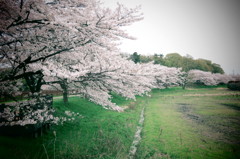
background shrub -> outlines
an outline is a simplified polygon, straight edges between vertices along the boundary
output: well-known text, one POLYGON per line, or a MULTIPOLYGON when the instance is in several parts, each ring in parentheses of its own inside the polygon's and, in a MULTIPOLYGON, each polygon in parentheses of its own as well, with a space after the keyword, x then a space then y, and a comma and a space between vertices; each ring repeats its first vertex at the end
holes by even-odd
POLYGON ((230 81, 229 83, 228 81, 227 87, 231 90, 240 90, 240 81, 230 81))

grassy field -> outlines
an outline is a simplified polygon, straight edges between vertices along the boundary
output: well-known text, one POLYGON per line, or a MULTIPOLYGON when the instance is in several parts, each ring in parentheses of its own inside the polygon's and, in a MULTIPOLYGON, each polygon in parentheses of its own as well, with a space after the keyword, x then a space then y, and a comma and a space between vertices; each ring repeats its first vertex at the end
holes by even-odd
POLYGON ((138 150, 137 158, 141 159, 144 158, 180 158, 184 159, 188 158, 201 159, 213 159, 240 158, 240 97, 239 92, 230 91, 223 87, 213 87, 211 88, 203 88, 183 90, 179 88, 174 88, 166 90, 153 90, 151 99, 148 99, 148 105, 146 109, 143 133, 143 139, 138 150))
POLYGON ((77 118, 75 121, 67 122, 62 125, 53 126, 50 131, 38 138, 0 136, 0 159, 79 159, 84 158, 124 159, 128 158, 129 149, 132 143, 142 108, 145 107, 145 118, 141 141, 135 159, 174 158, 191 158, 196 159, 201 158, 206 159, 225 158, 240 158, 240 96, 240 92, 229 91, 224 87, 209 87, 207 88, 189 88, 185 91, 180 88, 174 88, 163 90, 153 90, 150 97, 137 97, 137 101, 126 101, 122 98, 118 96, 113 97, 113 101, 121 105, 129 107, 125 112, 119 113, 103 109, 99 106, 78 97, 71 97, 69 106, 63 106, 62 99, 54 99, 54 105, 58 115, 62 113, 66 110, 70 110, 74 112, 79 112, 85 118, 77 118), (55 137, 53 132, 57 132, 55 137))
POLYGON ((66 110, 70 110, 77 113, 78 112, 85 117, 74 120, 76 121, 67 122, 62 125, 58 125, 51 127, 51 130, 37 139, 29 137, 14 137, 0 136, 0 159, 65 159, 94 158, 102 158, 106 159, 119 158, 127 158, 128 152, 131 145, 138 121, 142 106, 136 102, 134 105, 132 101, 125 101, 122 97, 115 96, 113 101, 121 105, 128 105, 130 108, 123 113, 113 112, 115 111, 106 110, 99 106, 79 97, 71 97, 70 100, 69 106, 64 106, 61 99, 54 99, 54 105, 58 115, 62 113, 66 110), (55 137, 53 132, 57 132, 55 137))

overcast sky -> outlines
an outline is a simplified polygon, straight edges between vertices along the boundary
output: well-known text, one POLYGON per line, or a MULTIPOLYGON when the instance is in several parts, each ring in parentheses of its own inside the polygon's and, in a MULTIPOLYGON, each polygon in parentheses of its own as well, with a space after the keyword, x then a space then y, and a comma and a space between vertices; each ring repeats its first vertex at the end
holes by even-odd
POLYGON ((124 40, 121 49, 124 52, 132 53, 136 51, 141 54, 148 54, 161 53, 165 55, 168 53, 178 53, 184 56, 187 54, 192 55, 194 59, 201 58, 210 60, 214 63, 220 64, 227 74, 237 73, 240 74, 240 0, 102 0, 103 3, 110 8, 115 7, 117 2, 121 3, 128 7, 134 7, 138 5, 142 5, 142 11, 144 15, 144 20, 138 22, 127 28, 129 34, 137 38, 137 40, 124 40))

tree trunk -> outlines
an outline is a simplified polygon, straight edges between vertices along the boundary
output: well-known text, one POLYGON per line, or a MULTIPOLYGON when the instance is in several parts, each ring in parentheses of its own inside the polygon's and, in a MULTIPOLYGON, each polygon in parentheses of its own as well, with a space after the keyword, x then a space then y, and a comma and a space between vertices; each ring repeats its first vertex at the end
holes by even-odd
POLYGON ((63 89, 63 101, 66 106, 68 103, 68 89, 66 88, 67 89, 63 89))
POLYGON ((66 79, 62 80, 64 81, 61 81, 60 85, 62 89, 63 93, 63 101, 66 106, 68 103, 68 88, 66 79))
POLYGON ((183 85, 182 83, 182 89, 185 90, 186 86, 185 82, 183 85))

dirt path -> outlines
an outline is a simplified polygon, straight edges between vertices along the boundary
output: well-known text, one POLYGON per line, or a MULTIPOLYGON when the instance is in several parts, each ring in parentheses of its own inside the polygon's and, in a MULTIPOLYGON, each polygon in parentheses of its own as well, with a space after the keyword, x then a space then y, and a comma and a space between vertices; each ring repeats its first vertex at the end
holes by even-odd
POLYGON ((135 132, 134 139, 130 148, 128 157, 129 159, 133 159, 136 153, 137 149, 138 146, 141 140, 141 132, 143 128, 144 118, 144 114, 145 108, 144 106, 141 112, 139 122, 137 127, 137 131, 135 132))

